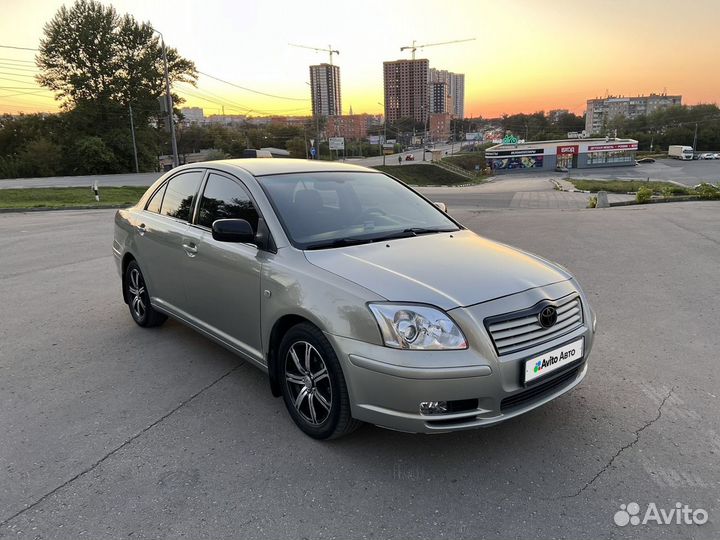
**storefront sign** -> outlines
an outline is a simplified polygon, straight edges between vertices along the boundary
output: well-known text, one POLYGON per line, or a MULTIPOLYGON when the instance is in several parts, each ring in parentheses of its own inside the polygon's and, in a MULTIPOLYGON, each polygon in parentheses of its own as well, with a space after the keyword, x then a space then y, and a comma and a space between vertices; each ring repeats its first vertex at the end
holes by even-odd
POLYGON ((519 141, 518 137, 517 137, 513 135, 505 135, 502 140, 503 144, 517 144, 519 141))
POLYGON ((519 156, 538 155, 544 154, 544 149, 540 148, 541 149, 532 149, 512 150, 490 151, 486 151, 485 154, 486 157, 519 156))
POLYGON ((620 144, 613 144, 597 145, 589 146, 588 149, 589 151, 608 150, 637 150, 639 144, 635 143, 624 143, 620 144))
POLYGON ((557 155, 568 154, 578 155, 578 145, 565 145, 563 146, 558 146, 557 149, 557 155))

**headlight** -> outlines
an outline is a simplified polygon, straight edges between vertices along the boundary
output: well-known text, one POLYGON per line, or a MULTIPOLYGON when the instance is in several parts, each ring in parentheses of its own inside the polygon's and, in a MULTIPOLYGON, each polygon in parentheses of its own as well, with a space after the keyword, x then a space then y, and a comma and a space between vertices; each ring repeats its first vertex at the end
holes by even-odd
POLYGON ((423 350, 450 350, 467 349, 468 345, 464 335, 458 327, 446 313, 439 309, 427 306, 380 303, 368 304, 377 321, 381 331, 385 345, 393 348, 423 350))

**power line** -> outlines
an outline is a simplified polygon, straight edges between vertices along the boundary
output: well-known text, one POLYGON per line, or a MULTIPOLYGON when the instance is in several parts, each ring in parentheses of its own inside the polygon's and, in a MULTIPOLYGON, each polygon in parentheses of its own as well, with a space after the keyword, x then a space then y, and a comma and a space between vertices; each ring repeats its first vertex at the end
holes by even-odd
MULTIPOLYGON (((0 86, 0 90, 39 90, 39 88, 37 87, 16 87, 4 86, 0 86)), ((27 83, 27 81, 18 81, 23 83, 27 83)))
MULTIPOLYGON (((31 75, 19 73, 11 73, 0 71, 1 76, 2 75, 10 75, 16 77, 23 77, 33 79, 36 77, 33 75, 31 75)), ((0 69, 5 69, 1 67, 0 67, 0 69)))
POLYGON ((0 48, 2 48, 18 50, 33 51, 35 52, 39 49, 33 48, 22 47, 16 46, 4 45, 0 45, 0 48))
POLYGON ((0 60, 0 66, 2 66, 2 69, 10 69, 15 71, 19 71, 35 73, 39 73, 39 69, 29 66, 31 65, 19 65, 6 62, 0 60))
POLYGON ((5 77, 0 77, 0 80, 13 82, 25 84, 29 84, 31 82, 26 80, 21 80, 5 77))
POLYGON ((16 93, 4 95, 0 95, 0 98, 8 98, 16 96, 29 95, 37 95, 40 97, 50 99, 54 99, 53 97, 45 95, 45 96, 38 95, 44 92, 47 92, 47 90, 35 90, 33 91, 16 93))
MULTIPOLYGON (((209 91, 191 86, 192 91, 191 91, 184 87, 177 88, 180 93, 195 97, 202 100, 213 103, 226 106, 226 108, 243 111, 247 113, 254 112, 262 114, 279 114, 307 110, 306 107, 294 109, 287 109, 267 110, 255 109, 243 106, 236 102, 230 101, 209 91), (209 99, 202 95, 195 94, 194 92, 200 92, 215 99, 209 99)), ((190 83, 181 83, 186 85, 186 87, 190 87, 190 83)))
POLYGON ((282 96, 275 95, 241 86, 231 82, 227 81, 206 73, 199 71, 196 73, 210 78, 229 85, 249 92, 274 98, 279 99, 295 101, 304 101, 302 102, 310 101, 309 99, 297 98, 282 96))
POLYGON ((24 63, 36 65, 34 61, 10 58, 0 57, 0 60, 5 61, 9 61, 19 63, 24 63))
MULTIPOLYGON (((245 87, 206 73, 198 71, 197 73, 206 77, 210 78, 237 88, 246 91, 260 95, 273 98, 294 101, 310 101, 309 99, 289 97, 287 96, 281 96, 260 91, 245 87)), ((39 50, 35 48, 22 47, 7 45, 0 45, 0 48, 5 48, 9 49, 31 51, 36 52, 39 50)))

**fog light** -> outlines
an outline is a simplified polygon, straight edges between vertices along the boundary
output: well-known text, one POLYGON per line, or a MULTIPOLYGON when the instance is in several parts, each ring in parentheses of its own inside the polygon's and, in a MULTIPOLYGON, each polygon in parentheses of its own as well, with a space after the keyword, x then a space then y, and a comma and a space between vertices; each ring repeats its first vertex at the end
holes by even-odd
POLYGON ((426 415, 430 415, 443 414, 447 412, 447 401, 428 401, 426 402, 420 402, 419 409, 421 414, 426 415))

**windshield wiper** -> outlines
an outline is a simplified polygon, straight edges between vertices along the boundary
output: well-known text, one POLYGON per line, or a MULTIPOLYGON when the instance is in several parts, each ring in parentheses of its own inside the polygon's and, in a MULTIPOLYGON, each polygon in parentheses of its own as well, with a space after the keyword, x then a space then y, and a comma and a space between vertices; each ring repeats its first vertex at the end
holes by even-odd
POLYGON ((330 240, 307 245, 304 249, 307 250, 312 250, 350 246, 371 243, 376 240, 373 238, 369 239, 351 238, 340 238, 338 239, 330 240))
POLYGON ((426 234, 449 232, 454 232, 460 229, 454 228, 450 229, 444 228, 432 228, 412 227, 393 233, 374 239, 377 241, 411 237, 426 234))
POLYGON ((460 229, 454 228, 450 229, 444 228, 431 228, 413 227, 383 235, 367 238, 355 238, 349 237, 336 239, 310 244, 303 249, 308 250, 312 250, 342 247, 364 244, 402 238, 407 238, 425 234, 448 232, 454 232, 460 229))

